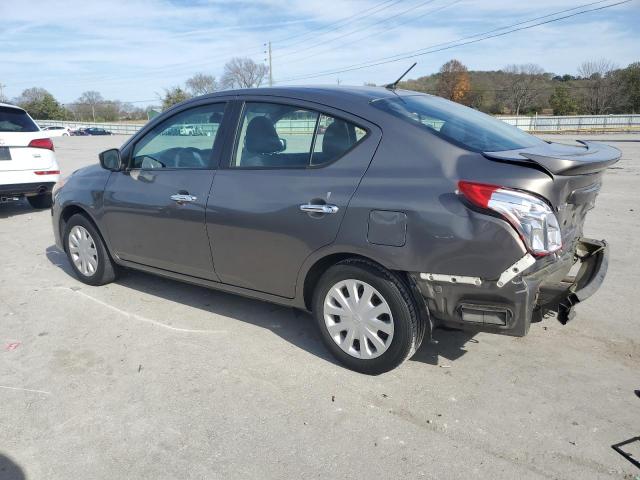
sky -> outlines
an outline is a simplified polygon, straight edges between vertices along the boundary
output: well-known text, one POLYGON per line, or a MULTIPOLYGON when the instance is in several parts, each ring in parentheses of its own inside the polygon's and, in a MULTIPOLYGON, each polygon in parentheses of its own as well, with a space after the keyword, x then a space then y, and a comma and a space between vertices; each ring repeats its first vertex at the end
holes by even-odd
POLYGON ((484 32, 503 33, 509 25, 525 26, 585 10, 613 4, 621 0, 532 0, 261 0, 249 1, 209 0, 0 0, 0 80, 6 97, 13 98, 31 86, 47 88, 60 102, 71 103, 87 90, 98 90, 105 98, 133 102, 141 106, 157 103, 165 89, 180 84, 199 71, 221 78, 225 61, 237 56, 249 57, 258 62, 265 62, 265 43, 271 41, 273 74, 276 85, 390 83, 414 62, 419 63, 409 75, 410 79, 436 72, 444 62, 456 57, 471 70, 497 70, 511 64, 536 63, 549 72, 575 74, 582 61, 606 58, 623 67, 640 59, 640 0, 464 45, 458 43, 483 37, 472 37, 484 32), (431 52, 414 58, 402 58, 420 50, 431 52), (348 69, 379 62, 369 68, 348 69), (545 16, 534 23, 523 22, 545 16), (574 9, 555 16, 551 13, 574 9))

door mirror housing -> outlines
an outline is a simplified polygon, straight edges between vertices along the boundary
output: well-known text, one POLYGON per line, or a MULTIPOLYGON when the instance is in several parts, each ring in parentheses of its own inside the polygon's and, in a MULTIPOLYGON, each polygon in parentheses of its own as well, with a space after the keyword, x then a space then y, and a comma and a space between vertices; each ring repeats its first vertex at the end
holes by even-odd
POLYGON ((120 150, 116 148, 104 151, 99 154, 99 159, 101 167, 107 170, 114 171, 119 171, 121 166, 121 161, 120 150))

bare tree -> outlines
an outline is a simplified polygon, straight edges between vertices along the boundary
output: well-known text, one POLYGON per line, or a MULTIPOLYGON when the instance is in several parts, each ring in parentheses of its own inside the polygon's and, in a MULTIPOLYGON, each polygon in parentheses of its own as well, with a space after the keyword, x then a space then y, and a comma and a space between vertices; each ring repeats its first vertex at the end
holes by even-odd
POLYGON ((77 112, 82 118, 84 113, 88 112, 90 109, 92 121, 94 122, 96 121, 96 107, 104 101, 102 96, 99 92, 95 91, 85 91, 78 99, 75 104, 77 112))
POLYGON ((587 82, 583 91, 582 100, 584 108, 587 113, 595 115, 607 113, 613 106, 615 102, 618 90, 613 74, 617 68, 614 63, 606 59, 599 59, 601 60, 586 61, 582 63, 578 69, 579 75, 587 82))
POLYGON ((464 102, 470 90, 470 79, 467 67, 458 60, 454 59, 442 65, 439 72, 437 86, 438 95, 444 98, 460 103, 464 102))
POLYGON ((186 85, 187 89, 193 96, 197 96, 212 93, 218 89, 218 84, 214 76, 201 73, 197 73, 186 81, 186 85))
POLYGON ((504 87, 502 92, 504 101, 510 109, 516 115, 530 107, 538 97, 539 91, 539 86, 544 78, 544 71, 540 66, 533 64, 525 64, 523 65, 509 65, 503 70, 507 75, 504 87))
POLYGON ((225 64, 224 71, 221 81, 223 88, 246 88, 259 87, 268 73, 268 67, 263 64, 259 64, 248 58, 243 58, 235 57, 225 64))

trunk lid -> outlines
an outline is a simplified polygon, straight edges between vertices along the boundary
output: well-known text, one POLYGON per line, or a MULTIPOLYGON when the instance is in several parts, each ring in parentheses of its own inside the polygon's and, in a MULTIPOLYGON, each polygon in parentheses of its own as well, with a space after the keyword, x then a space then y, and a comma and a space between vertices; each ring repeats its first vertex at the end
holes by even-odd
POLYGON ((34 139, 47 138, 46 132, 39 131, 31 132, 4 132, 0 131, 0 149, 5 151, 0 153, 0 171, 46 170, 52 166, 53 162, 53 156, 50 151, 45 149, 28 147, 29 143, 34 139))
POLYGON ((563 250, 573 250, 576 242, 581 236, 587 212, 594 207, 596 198, 601 188, 604 171, 619 160, 621 154, 619 150, 599 142, 587 141, 579 141, 581 145, 568 145, 552 143, 514 150, 495 152, 483 152, 484 157, 494 161, 509 163, 544 171, 552 181, 539 188, 529 190, 544 197, 554 209, 562 232, 563 250))
POLYGON ((548 143, 532 147, 498 152, 483 152, 484 156, 493 160, 521 164, 525 166, 539 166, 551 175, 580 175, 597 173, 616 163, 620 157, 620 151, 603 143, 591 141, 579 141, 583 146, 566 145, 557 143, 548 143))

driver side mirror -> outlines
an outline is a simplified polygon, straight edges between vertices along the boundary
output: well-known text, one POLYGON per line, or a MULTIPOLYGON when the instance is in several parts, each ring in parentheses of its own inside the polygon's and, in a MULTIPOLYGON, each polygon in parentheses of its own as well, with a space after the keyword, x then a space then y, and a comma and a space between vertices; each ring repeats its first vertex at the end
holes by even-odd
POLYGON ((99 159, 101 167, 107 170, 114 171, 120 170, 121 162, 120 151, 116 148, 104 151, 99 154, 99 159))

